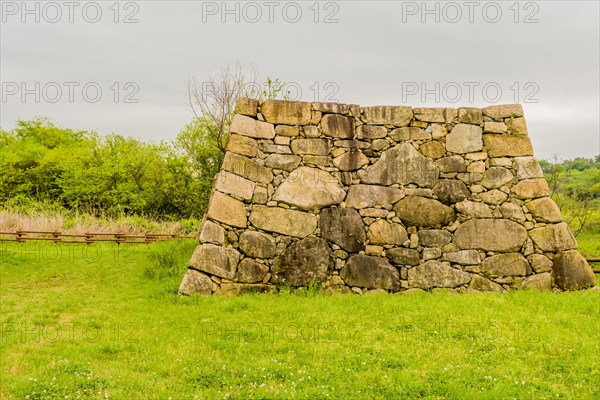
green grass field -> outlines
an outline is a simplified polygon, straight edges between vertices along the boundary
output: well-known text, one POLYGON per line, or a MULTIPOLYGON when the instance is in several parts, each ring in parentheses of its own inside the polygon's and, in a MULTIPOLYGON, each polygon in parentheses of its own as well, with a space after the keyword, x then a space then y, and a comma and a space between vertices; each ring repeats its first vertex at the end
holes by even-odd
POLYGON ((42 242, 2 243, 0 281, 2 335, 1 340, 0 398, 37 399, 145 399, 300 398, 394 399, 408 398, 453 399, 600 399, 600 296, 599 292, 479 294, 458 295, 446 292, 369 296, 344 295, 328 296, 311 291, 227 298, 177 297, 176 290, 195 244, 194 240, 146 245, 55 245, 42 242))

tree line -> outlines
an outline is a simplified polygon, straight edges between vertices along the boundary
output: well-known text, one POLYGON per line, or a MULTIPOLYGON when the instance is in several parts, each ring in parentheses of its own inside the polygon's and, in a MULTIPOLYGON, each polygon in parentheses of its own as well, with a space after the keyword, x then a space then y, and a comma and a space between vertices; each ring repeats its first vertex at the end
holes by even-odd
POLYGON ((139 215, 151 218, 189 218, 200 217, 206 208, 213 179, 220 167, 222 153, 206 129, 202 120, 196 119, 182 129, 175 140, 153 144, 116 134, 102 136, 95 132, 58 127, 47 118, 36 118, 31 120, 19 120, 13 130, 0 130, 0 202, 6 207, 19 209, 25 211, 32 208, 53 209, 67 209, 98 216, 117 217, 125 215, 139 215))

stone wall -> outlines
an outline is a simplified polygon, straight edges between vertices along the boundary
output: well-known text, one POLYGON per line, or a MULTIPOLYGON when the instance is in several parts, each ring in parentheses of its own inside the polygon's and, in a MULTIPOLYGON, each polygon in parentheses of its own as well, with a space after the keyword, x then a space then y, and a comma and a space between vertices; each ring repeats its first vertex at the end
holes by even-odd
POLYGON ((231 132, 222 168, 215 181, 212 197, 199 235, 200 244, 195 251, 179 290, 181 294, 238 294, 250 291, 275 292, 280 286, 305 287, 315 282, 325 291, 364 293, 371 290, 396 292, 412 289, 452 288, 458 291, 502 291, 519 288, 574 289, 594 284, 594 276, 588 264, 576 250, 577 243, 550 194, 539 163, 535 160, 521 105, 501 105, 484 108, 413 108, 405 106, 360 107, 356 105, 240 99, 231 126, 231 132))

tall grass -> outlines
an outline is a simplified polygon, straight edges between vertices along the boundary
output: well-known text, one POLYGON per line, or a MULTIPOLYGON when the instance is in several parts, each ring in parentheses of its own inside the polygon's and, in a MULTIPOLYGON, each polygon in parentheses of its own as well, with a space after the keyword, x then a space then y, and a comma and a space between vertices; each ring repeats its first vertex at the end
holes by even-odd
POLYGON ((153 245, 153 251, 147 254, 147 261, 144 266, 143 271, 144 277, 151 279, 180 278, 184 274, 187 267, 190 256, 193 252, 197 244, 195 241, 187 239, 180 239, 176 240, 171 240, 153 245))
POLYGON ((36 208, 25 210, 13 207, 4 207, 0 212, 0 231, 9 232, 20 230, 59 231, 66 233, 105 232, 119 232, 131 234, 147 233, 157 233, 161 232, 177 234, 184 234, 195 233, 199 228, 200 220, 196 219, 164 220, 159 220, 137 215, 123 215, 118 217, 100 216, 63 209, 41 208, 36 208))

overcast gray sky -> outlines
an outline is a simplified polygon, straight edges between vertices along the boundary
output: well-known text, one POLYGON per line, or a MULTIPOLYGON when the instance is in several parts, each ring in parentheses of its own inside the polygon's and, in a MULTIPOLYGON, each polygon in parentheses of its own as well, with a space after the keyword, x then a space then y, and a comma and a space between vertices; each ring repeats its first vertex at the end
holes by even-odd
POLYGON ((166 1, 111 1, 38 2, 2 1, 1 50, 1 128, 12 129, 17 119, 47 116, 60 126, 127 135, 154 141, 173 138, 192 117, 185 95, 186 82, 190 73, 200 80, 237 60, 256 69, 261 76, 277 77, 288 83, 294 97, 306 101, 336 101, 363 105, 462 106, 484 107, 491 104, 522 102, 537 157, 592 157, 600 152, 600 9, 598 1, 460 1, 454 2, 368 1, 258 1, 254 2, 166 1))

